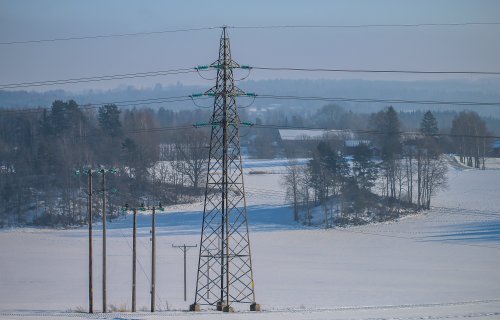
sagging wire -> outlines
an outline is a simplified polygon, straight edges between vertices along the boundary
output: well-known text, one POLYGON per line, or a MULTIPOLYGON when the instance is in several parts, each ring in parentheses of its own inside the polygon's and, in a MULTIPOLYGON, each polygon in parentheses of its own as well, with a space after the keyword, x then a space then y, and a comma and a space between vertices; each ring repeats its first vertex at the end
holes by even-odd
MULTIPOLYGON (((198 66, 193 69, 198 73, 198 75, 205 80, 212 81, 218 78, 217 77, 209 78, 203 76, 201 72, 205 71, 209 71, 209 69, 214 69, 219 70, 221 66, 215 66, 211 65, 207 66, 208 65, 201 65, 203 66, 198 66)), ((238 69, 247 70, 247 74, 241 78, 239 79, 233 79, 235 82, 242 81, 246 79, 250 76, 252 67, 251 67, 247 65, 242 65, 238 67, 232 67, 232 69, 238 69)))
POLYGON ((204 109, 209 109, 213 107, 211 106, 206 106, 198 105, 195 100, 194 98, 207 99, 208 99, 207 97, 203 97, 203 94, 191 94, 193 95, 189 95, 194 105, 199 108, 204 109))
MULTIPOLYGON (((158 309, 167 308, 163 310, 168 310, 168 306, 164 301, 162 306, 162 300, 167 301, 167 300, 162 299, 162 298, 157 292, 156 295, 157 296, 159 301, 155 301, 155 307, 158 309)), ((152 282, 146 271, 141 261, 140 257, 137 257, 137 262, 140 268, 140 269, 146 278, 148 282, 152 282)), ((127 237, 123 232, 121 228, 118 228, 119 231, 120 229, 120 233, 123 238, 132 251, 132 247, 127 237)), ((140 237, 138 237, 137 241, 147 249, 149 249, 140 239, 140 237)))
POLYGON ((251 95, 249 96, 253 98, 252 100, 248 105, 244 106, 237 106, 238 109, 245 109, 253 105, 256 99, 256 96, 258 95, 251 95))
POLYGON ((207 78, 202 75, 200 71, 208 71, 208 69, 212 67, 209 66, 199 66, 194 68, 200 77, 206 80, 211 81, 215 80, 218 77, 211 78, 207 78))
POLYGON ((250 76, 251 70, 252 68, 248 66, 243 66, 243 64, 240 68, 240 69, 244 69, 245 71, 245 68, 248 72, 245 76, 239 79, 234 79, 235 82, 242 81, 246 79, 250 76))

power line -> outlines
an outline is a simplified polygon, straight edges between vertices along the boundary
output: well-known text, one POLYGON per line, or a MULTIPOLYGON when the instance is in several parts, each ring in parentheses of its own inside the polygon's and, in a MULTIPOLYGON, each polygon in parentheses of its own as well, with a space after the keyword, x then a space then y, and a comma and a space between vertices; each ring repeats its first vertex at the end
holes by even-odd
MULTIPOLYGON (((294 126, 268 124, 270 125, 261 125, 255 124, 250 127, 268 129, 308 130, 311 131, 324 131, 332 133, 347 134, 369 134, 384 135, 388 133, 383 131, 377 130, 363 130, 341 129, 331 129, 323 127, 294 126)), ((397 132, 394 132, 400 135, 418 136, 437 137, 445 136, 454 137, 474 138, 483 139, 500 139, 500 136, 490 135, 479 135, 461 134, 443 133, 425 134, 421 132, 409 131, 401 131, 397 132)))
POLYGON ((148 133, 162 132, 167 131, 171 131, 187 129, 196 129, 197 127, 193 125, 181 125, 177 126, 171 126, 155 127, 151 128, 139 129, 124 131, 123 133, 131 134, 148 133))
POLYGON ((448 27, 471 26, 495 26, 500 25, 500 22, 462 22, 460 23, 428 23, 406 24, 368 24, 346 25, 279 25, 257 26, 228 26, 228 28, 235 29, 331 29, 340 28, 338 29, 347 28, 404 28, 427 27, 448 27))
MULTIPOLYGON (((5 84, 0 84, 0 90, 8 89, 43 86, 92 82, 149 77, 153 77, 171 75, 193 73, 200 71, 196 68, 180 68, 176 69, 119 74, 63 79, 49 80, 30 82, 24 82, 5 84)), ((437 71, 427 70, 397 70, 375 69, 358 69, 336 68, 307 68, 285 67, 272 67, 246 66, 245 68, 249 70, 254 69, 268 71, 283 71, 306 72, 329 72, 352 73, 376 73, 399 74, 461 74, 484 75, 500 75, 500 71, 476 71, 472 70, 466 71, 447 71, 441 70, 437 71)))
MULTIPOLYGON (((273 129, 277 130, 281 129, 288 130, 324 131, 329 133, 348 134, 369 134, 380 135, 387 134, 387 132, 376 130, 362 130, 340 129, 331 129, 323 127, 296 126, 278 125, 272 124, 264 125, 253 124, 248 128, 263 129, 273 129)), ((157 133, 169 131, 185 130, 190 129, 198 129, 204 128, 196 125, 179 125, 177 126, 166 126, 149 128, 128 130, 121 133, 126 134, 157 133)), ((490 135, 480 135, 458 134, 444 133, 428 134, 412 131, 400 131, 396 134, 414 136, 440 137, 445 136, 484 139, 500 139, 500 136, 490 135)), ((73 136, 75 138, 84 138, 98 136, 102 135, 102 133, 92 133, 90 134, 73 136)), ((196 148, 207 149, 207 147, 198 147, 196 148)))
POLYGON ((333 97, 305 96, 284 95, 286 96, 260 94, 255 96, 258 98, 280 99, 285 100, 295 100, 318 101, 343 102, 377 103, 400 104, 412 104, 435 105, 448 105, 471 106, 500 106, 500 102, 489 102, 467 101, 445 101, 423 100, 390 99, 359 98, 333 97))
POLYGON ((63 84, 70 84, 86 82, 103 81, 135 78, 150 77, 170 75, 178 74, 193 73, 197 71, 193 68, 178 68, 180 69, 164 70, 154 71, 122 74, 108 75, 74 78, 55 80, 50 80, 31 82, 26 82, 6 84, 0 84, 0 90, 4 89, 8 89, 28 87, 45 86, 63 84))
MULTIPOLYGON (((165 97, 145 99, 130 100, 118 101, 114 101, 94 103, 89 103, 79 106, 79 110, 88 110, 100 108, 101 106, 113 104, 117 106, 122 107, 141 105, 146 105, 162 103, 182 102, 187 101, 192 101, 192 96, 176 96, 174 97, 165 97)), ((9 114, 14 114, 37 113, 45 111, 50 111, 50 108, 28 108, 26 109, 15 110, 11 109, 0 109, 0 113, 9 114)), ((197 97, 197 99, 210 99, 212 98, 206 97, 197 97)))
MULTIPOLYGON (((250 128, 265 129, 279 129, 300 130, 321 131, 325 131, 333 133, 346 134, 373 134, 378 135, 387 134, 387 132, 376 130, 362 130, 340 129, 330 129, 322 127, 293 126, 279 125, 275 125, 271 124, 267 125, 260 125, 254 124, 250 126, 250 128)), ((439 137, 444 136, 469 138, 488 139, 500 139, 500 136, 490 135, 479 135, 457 134, 446 133, 426 134, 420 132, 408 131, 401 131, 397 134, 403 135, 418 136, 439 137)), ((139 129, 124 131, 124 134, 152 133, 176 130, 189 129, 200 129, 195 125, 182 125, 178 126, 169 126, 139 129)), ((91 135, 79 136, 80 137, 87 137, 101 134, 89 134, 91 135)))
POLYGON ((424 70, 399 70, 367 69, 356 69, 334 68, 336 69, 328 68, 306 68, 284 67, 265 67, 251 66, 250 69, 264 70, 275 71, 287 71, 310 72, 330 72, 353 73, 385 73, 408 74, 465 74, 488 75, 500 75, 500 72, 496 71, 446 71, 442 70, 438 71, 424 70))
MULTIPOLYGON (((256 98, 266 99, 289 100, 316 101, 339 102, 379 103, 396 104, 408 104, 431 105, 449 105, 482 107, 489 106, 491 107, 500 106, 500 102, 468 101, 449 101, 427 100, 386 99, 360 98, 332 97, 306 96, 297 96, 289 95, 283 96, 262 94, 264 95, 255 95, 256 98)), ((119 101, 84 104, 80 109, 84 110, 91 109, 95 109, 107 104, 114 104, 121 107, 139 105, 145 105, 163 103, 180 102, 192 100, 193 96, 178 96, 174 97, 168 97, 119 101)), ((12 110, 4 110, 0 109, 0 112, 9 114, 32 113, 42 112, 49 109, 47 108, 30 108, 32 109, 12 110)), ((197 99, 210 99, 210 97, 197 97, 197 99)))
MULTIPOLYGON (((168 131, 174 131, 190 129, 197 129, 197 127, 193 125, 179 125, 177 126, 168 126, 148 128, 128 130, 127 131, 123 131, 121 132, 125 135, 130 134, 153 133, 160 133, 168 131)), ((103 134, 101 133, 91 133, 89 134, 77 135, 73 136, 74 138, 81 139, 92 137, 100 136, 103 134)), ((205 147, 199 147, 201 150, 201 148, 205 149, 205 147)))
POLYGON ((65 41, 80 40, 101 39, 106 38, 129 37, 164 34, 184 32, 199 31, 207 30, 220 29, 220 27, 201 27, 199 28, 195 28, 177 29, 156 31, 144 32, 128 33, 114 34, 100 35, 78 36, 72 37, 50 38, 44 39, 22 40, 16 41, 0 42, 0 45, 9 45, 22 44, 37 43, 56 42, 65 41))
MULTIPOLYGON (((500 22, 463 22, 461 23, 429 23, 407 24, 368 24, 346 25, 279 25, 257 26, 229 26, 226 28, 237 29, 339 29, 362 28, 406 28, 429 27, 454 27, 477 26, 495 26, 500 25, 500 22)), ((79 40, 102 39, 110 38, 131 37, 164 34, 184 32, 202 31, 219 29, 223 26, 209 26, 211 27, 190 28, 165 30, 145 32, 110 34, 52 38, 24 40, 10 41, 0 42, 0 45, 13 45, 39 43, 44 43, 79 40)))

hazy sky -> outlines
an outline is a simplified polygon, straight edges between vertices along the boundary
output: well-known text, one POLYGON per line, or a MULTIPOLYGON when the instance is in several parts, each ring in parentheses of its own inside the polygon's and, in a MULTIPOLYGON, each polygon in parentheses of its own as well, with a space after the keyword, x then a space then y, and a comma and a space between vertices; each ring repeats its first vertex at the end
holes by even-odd
MULTIPOLYGON (((155 31, 214 26, 321 25, 398 24, 476 22, 500 22, 500 1, 423 0, 321 1, 186 1, 139 1, 121 0, 109 1, 31 0, 0 0, 0 42, 155 31)), ((287 29, 253 30, 229 29, 233 58, 241 64, 264 66, 387 69, 462 70, 500 71, 500 25, 481 26, 393 28, 287 29)), ((117 38, 22 44, 0 45, 0 84, 72 78, 184 68, 211 63, 217 58, 220 29, 212 30, 117 38)), ((44 90, 60 88, 75 90, 94 88, 112 88, 121 84, 147 88, 157 83, 165 85, 176 83, 197 84, 206 83, 195 75, 170 76, 87 83, 63 87, 57 86, 38 88, 44 90)), ((436 77, 426 76, 327 74, 282 73, 254 70, 249 79, 284 78, 340 78, 427 79, 436 77)))

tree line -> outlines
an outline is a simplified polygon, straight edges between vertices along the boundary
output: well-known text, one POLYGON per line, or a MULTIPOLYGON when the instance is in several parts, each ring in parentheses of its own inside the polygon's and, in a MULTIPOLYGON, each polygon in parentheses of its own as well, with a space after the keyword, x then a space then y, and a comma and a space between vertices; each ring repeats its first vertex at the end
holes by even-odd
MULTIPOLYGON (((368 127, 373 133, 364 134, 361 140, 355 140, 355 146, 347 153, 340 137, 326 137, 318 142, 312 150, 312 158, 302 167, 292 160, 282 181, 293 208, 294 220, 307 224, 324 224, 327 228, 340 223, 362 223, 392 219, 402 214, 430 208, 433 196, 447 186, 447 171, 450 158, 443 153, 455 148, 461 160, 469 165, 479 167, 480 156, 484 156, 486 140, 462 136, 466 134, 483 135, 488 133, 483 121, 473 112, 460 112, 453 121, 452 131, 456 136, 440 136, 437 120, 431 111, 426 112, 421 120, 418 132, 413 135, 402 135, 401 125, 397 112, 390 107, 370 116, 368 127)), ((289 151, 296 155, 297 147, 289 151)), ((330 111, 338 110, 335 106, 330 111)))
MULTIPOLYGON (((161 108, 156 111, 144 108, 120 109, 114 104, 105 105, 96 109, 78 105, 74 100, 65 101, 55 100, 49 109, 41 109, 28 111, 10 110, 1 111, 0 122, 0 225, 15 224, 60 225, 64 226, 85 224, 88 190, 86 177, 81 174, 89 169, 116 168, 118 173, 107 175, 106 191, 108 210, 111 219, 117 216, 125 203, 160 201, 166 204, 190 201, 201 193, 201 182, 205 168, 207 149, 206 133, 193 129, 162 131, 155 132, 154 128, 192 123, 208 118, 208 112, 175 112, 161 108)), ((100 215, 102 189, 99 177, 96 173, 94 184, 95 216, 100 215)))
MULTIPOLYGON (((86 105, 81 106, 74 100, 55 100, 50 107, 31 110, 4 109, 0 111, 0 226, 31 223, 39 225, 65 226, 85 224, 88 191, 86 176, 74 174, 90 169, 117 168, 117 173, 108 175, 105 189, 109 215, 112 219, 118 216, 120 207, 127 203, 131 204, 151 201, 169 204, 192 201, 203 194, 209 143, 209 129, 176 128, 207 121, 212 113, 210 109, 175 111, 165 109, 137 108, 121 109, 112 103, 96 108, 86 105)), ((451 132, 456 137, 436 137, 440 131, 433 113, 427 111, 421 121, 420 130, 425 136, 401 136, 402 125, 399 115, 392 107, 374 114, 357 114, 334 105, 328 105, 309 113, 289 114, 273 109, 252 113, 245 109, 240 110, 240 118, 259 124, 273 124, 295 126, 318 126, 334 129, 371 129, 380 133, 358 137, 363 141, 349 155, 344 152, 341 140, 326 140, 311 147, 310 143, 304 149, 297 143, 291 149, 281 140, 278 130, 241 128, 242 149, 250 157, 264 158, 305 156, 311 159, 306 167, 291 165, 286 178, 287 191, 293 203, 296 220, 311 220, 314 207, 319 204, 332 216, 334 209, 357 219, 364 215, 387 216, 411 208, 424 209, 429 207, 432 196, 445 185, 443 153, 456 153, 464 164, 479 167, 483 164, 489 140, 470 137, 489 134, 484 121, 475 112, 461 112, 454 117, 451 132)), ((100 213, 102 188, 96 180, 93 191, 96 218, 100 213)))

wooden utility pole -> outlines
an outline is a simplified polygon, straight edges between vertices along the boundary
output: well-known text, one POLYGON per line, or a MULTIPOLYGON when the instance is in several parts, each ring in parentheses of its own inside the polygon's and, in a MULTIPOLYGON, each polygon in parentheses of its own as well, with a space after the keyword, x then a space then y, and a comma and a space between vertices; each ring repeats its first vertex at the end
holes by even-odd
MULTIPOLYGON (((88 232, 89 238, 88 246, 89 250, 89 268, 88 272, 89 276, 89 313, 93 313, 93 242, 93 214, 92 210, 93 184, 93 173, 102 173, 102 222, 103 226, 102 261, 103 272, 102 281, 102 293, 103 305, 102 312, 107 313, 106 300, 106 187, 105 172, 116 173, 119 171, 115 168, 105 169, 101 167, 99 170, 90 168, 83 171, 84 175, 88 175, 88 220, 89 228, 88 232)), ((78 169, 74 171, 76 175, 80 175, 83 172, 78 169)))
MULTIPOLYGON (((155 281, 156 269, 155 271, 156 263, 156 247, 155 224, 155 218, 156 208, 152 206, 152 227, 150 231, 151 235, 152 247, 151 255, 152 259, 151 268, 151 285, 150 289, 151 299, 151 312, 155 312, 155 281)), ((132 259, 132 312, 136 312, 136 277, 137 247, 137 212, 138 208, 132 208, 133 214, 133 239, 132 252, 133 250, 132 259)), ((138 210, 143 211, 149 208, 146 208, 143 203, 142 203, 138 210)), ((127 203, 125 206, 127 210, 130 209, 127 203)), ((159 209, 162 210, 161 203, 159 205, 159 209)))
POLYGON ((102 246, 103 244, 102 253, 102 267, 103 271, 102 278, 102 300, 103 308, 102 312, 105 313, 107 312, 106 289, 106 206, 105 183, 105 169, 101 169, 102 177, 102 214, 103 236, 102 241, 103 239, 102 246))
POLYGON ((187 299, 186 294, 186 284, 187 280, 186 273, 186 253, 190 248, 194 248, 198 246, 196 245, 188 245, 184 244, 182 245, 172 245, 172 247, 181 249, 183 251, 184 259, 184 301, 188 300, 187 299))
POLYGON ((93 276, 92 271, 93 267, 92 258, 92 225, 93 221, 92 216, 92 171, 90 168, 88 171, 88 212, 89 234, 89 313, 93 313, 93 276))
POLYGON ((137 209, 133 207, 133 250, 132 271, 132 312, 136 312, 136 238, 137 216, 136 218, 137 213, 137 209))
POLYGON ((483 153, 482 170, 485 170, 486 169, 485 165, 485 161, 486 147, 486 140, 487 139, 483 138, 483 153))
POLYGON ((152 210, 152 227, 151 231, 152 239, 151 237, 152 245, 152 254, 151 273, 151 312, 155 312, 155 267, 156 263, 155 252, 156 254, 155 245, 155 208, 153 205, 152 210))

